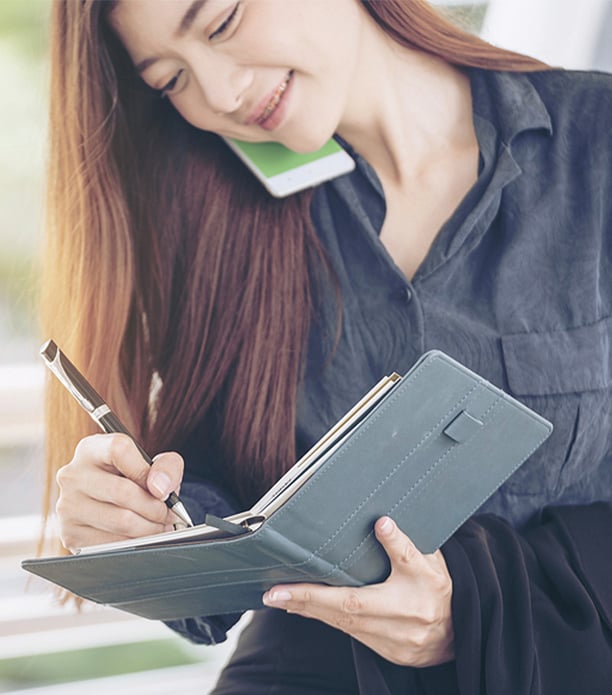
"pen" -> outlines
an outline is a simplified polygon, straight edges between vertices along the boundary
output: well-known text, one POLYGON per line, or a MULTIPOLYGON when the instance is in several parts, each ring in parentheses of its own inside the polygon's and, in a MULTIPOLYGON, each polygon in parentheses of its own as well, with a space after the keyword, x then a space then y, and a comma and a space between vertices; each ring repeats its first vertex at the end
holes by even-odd
MULTIPOLYGON (((59 348, 53 340, 47 340, 40 349, 40 353, 46 365, 68 391, 105 433, 122 433, 130 437, 145 460, 150 465, 154 464, 151 459, 91 385, 59 348)), ((194 525, 184 505, 175 492, 171 492, 165 501, 166 505, 189 527, 194 525)))

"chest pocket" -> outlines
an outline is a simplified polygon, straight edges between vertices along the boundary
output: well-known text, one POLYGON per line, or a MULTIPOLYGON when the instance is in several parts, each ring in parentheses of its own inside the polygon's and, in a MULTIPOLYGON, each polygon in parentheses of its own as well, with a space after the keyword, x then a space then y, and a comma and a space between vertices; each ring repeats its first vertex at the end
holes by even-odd
POLYGON ((554 431, 546 443, 506 483, 507 490, 520 495, 547 495, 551 499, 594 472, 612 448, 612 316, 591 325, 564 331, 508 335, 502 336, 502 349, 509 391, 520 400, 553 423, 554 431))

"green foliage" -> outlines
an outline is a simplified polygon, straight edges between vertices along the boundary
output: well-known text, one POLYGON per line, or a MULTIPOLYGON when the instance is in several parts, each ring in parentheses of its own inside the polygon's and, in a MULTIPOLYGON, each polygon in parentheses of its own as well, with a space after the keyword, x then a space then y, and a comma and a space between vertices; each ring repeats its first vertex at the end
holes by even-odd
POLYGON ((196 663, 201 661, 190 656, 177 640, 164 640, 151 642, 117 645, 59 653, 38 655, 4 660, 0 660, 0 683, 11 688, 22 688, 90 679, 196 663))
POLYGON ((9 41, 28 57, 39 58, 46 53, 49 16, 51 4, 50 0, 0 0, 0 41, 9 41))
POLYGON ((19 252, 12 254, 6 249, 2 249, 0 256, 0 295, 6 294, 16 300, 33 292, 36 278, 36 262, 28 255, 19 252))
POLYGON ((6 249, 0 248, 0 308, 4 308, 4 320, 10 324, 11 331, 18 335, 30 335, 34 330, 34 320, 36 301, 37 264, 35 260, 24 254, 9 255, 6 249))
POLYGON ((443 10, 447 17, 462 28, 473 33, 479 33, 482 27, 487 7, 485 3, 474 5, 465 3, 465 5, 456 5, 444 7, 443 10))

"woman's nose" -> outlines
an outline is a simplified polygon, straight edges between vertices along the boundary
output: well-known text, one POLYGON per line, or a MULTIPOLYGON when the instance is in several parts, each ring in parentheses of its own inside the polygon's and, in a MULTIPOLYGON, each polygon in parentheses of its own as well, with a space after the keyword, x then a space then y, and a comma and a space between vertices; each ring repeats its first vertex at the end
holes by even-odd
POLYGON ((207 61, 206 65, 196 72, 196 78, 208 106, 216 115, 223 115, 231 113, 239 109, 242 104, 245 93, 252 81, 253 76, 251 68, 240 65, 228 58, 222 56, 213 61, 207 61))

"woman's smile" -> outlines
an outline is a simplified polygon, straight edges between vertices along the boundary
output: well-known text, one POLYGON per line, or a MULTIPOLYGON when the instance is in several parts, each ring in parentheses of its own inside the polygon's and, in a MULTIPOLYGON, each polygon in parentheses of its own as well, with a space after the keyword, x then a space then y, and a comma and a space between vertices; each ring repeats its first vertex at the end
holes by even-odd
POLYGON ((208 0, 204 3, 190 3, 184 0, 169 3, 162 0, 120 0, 110 14, 111 25, 126 48, 143 80, 170 100, 179 113, 195 127, 229 137, 253 141, 276 140, 299 153, 319 149, 336 131, 345 113, 358 59, 365 14, 355 0, 309 0, 305 2, 287 2, 283 0, 208 0), (183 32, 172 32, 172 26, 183 26, 185 17, 189 17, 189 29, 183 32))
POLYGON ((246 125, 256 124, 266 130, 274 130, 280 125, 287 111, 287 105, 290 89, 292 85, 294 72, 290 70, 272 93, 262 100, 253 111, 247 120, 246 125))

